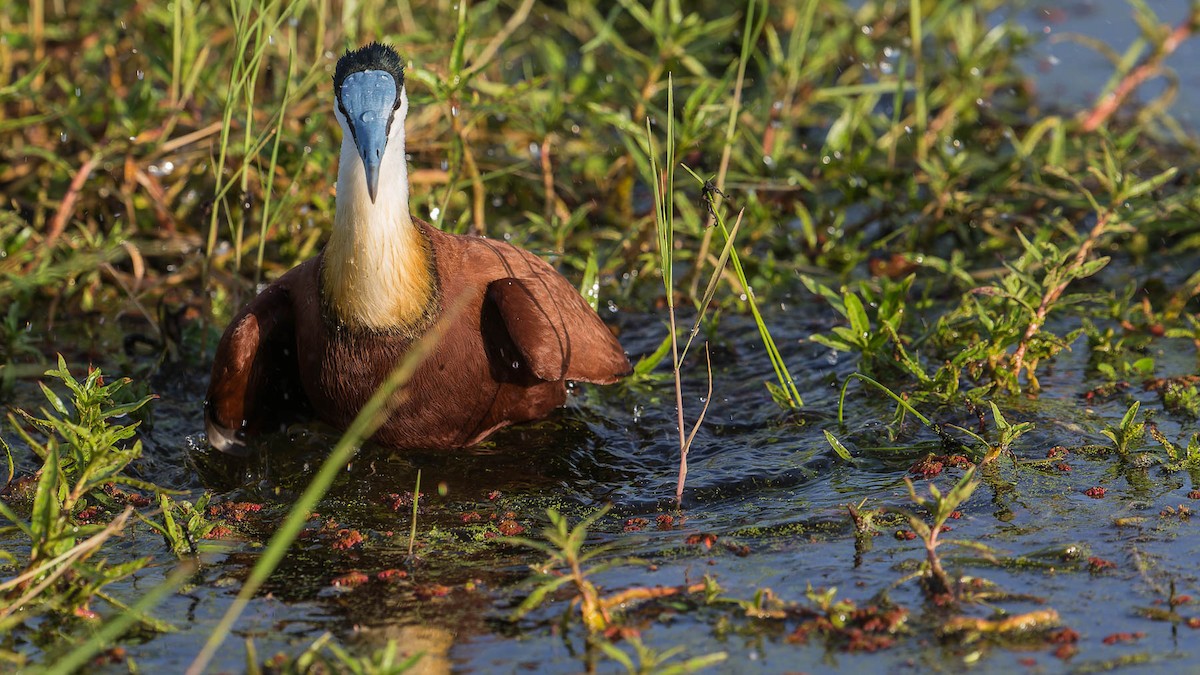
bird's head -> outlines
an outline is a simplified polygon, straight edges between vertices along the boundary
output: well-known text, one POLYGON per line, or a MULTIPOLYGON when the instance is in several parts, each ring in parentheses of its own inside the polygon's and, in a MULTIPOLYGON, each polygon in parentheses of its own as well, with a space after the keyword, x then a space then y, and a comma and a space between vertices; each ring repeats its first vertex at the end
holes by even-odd
POLYGON ((397 52, 389 46, 374 42, 355 50, 348 51, 339 59, 334 73, 335 115, 345 134, 352 138, 364 168, 367 187, 372 203, 377 195, 381 164, 390 138, 395 134, 403 134, 403 125, 407 110, 403 64, 397 52))

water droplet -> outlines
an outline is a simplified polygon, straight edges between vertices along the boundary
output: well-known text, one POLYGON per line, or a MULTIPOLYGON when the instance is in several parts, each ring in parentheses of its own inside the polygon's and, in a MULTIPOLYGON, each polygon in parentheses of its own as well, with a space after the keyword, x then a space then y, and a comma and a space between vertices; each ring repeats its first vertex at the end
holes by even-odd
POLYGON ((377 118, 377 113, 373 110, 367 110, 360 114, 359 119, 364 122, 374 122, 377 118))
POLYGON ((144 71, 140 70, 142 69, 137 69, 136 72, 136 76, 139 81, 144 80, 144 75, 145 77, 144 71))
POLYGON ((438 219, 440 215, 440 207, 434 207, 430 209, 430 218, 434 220, 438 219))
POLYGON ((161 165, 157 164, 151 164, 148 168, 148 172, 153 176, 160 177, 168 175, 174 171, 175 167, 174 163, 168 160, 163 162, 161 165))
POLYGON ((515 370, 519 368, 520 365, 518 361, 513 361, 511 364, 511 368, 515 370))
POLYGON ((60 142, 65 143, 67 142, 69 138, 68 134, 64 131, 65 132, 60 132, 60 142))

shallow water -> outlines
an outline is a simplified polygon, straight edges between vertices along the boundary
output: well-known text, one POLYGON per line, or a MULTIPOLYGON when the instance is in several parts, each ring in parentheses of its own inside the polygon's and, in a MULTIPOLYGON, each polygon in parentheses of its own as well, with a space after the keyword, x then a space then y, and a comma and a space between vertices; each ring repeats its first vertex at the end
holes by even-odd
MULTIPOLYGON (((1151 659, 1150 670, 1197 666, 1200 660, 1187 628, 1140 617, 1140 608, 1161 607, 1173 582, 1177 593, 1200 597, 1193 561, 1200 550, 1192 521, 1159 513, 1193 503, 1189 476, 1150 469, 1120 469, 1112 456, 1069 455, 1070 472, 1002 460, 982 473, 983 483, 953 523, 953 536, 996 548, 996 562, 946 556, 949 570, 981 577, 1010 593, 1037 597, 995 603, 1010 614, 1052 606, 1081 636, 1078 655, 1063 663, 1040 641, 1023 647, 938 642, 933 631, 944 615, 926 606, 914 582, 888 590, 923 557, 917 542, 896 539, 887 525, 868 551, 858 551, 846 504, 867 500, 866 508, 910 506, 903 478, 912 463, 929 451, 944 452, 933 434, 911 425, 893 442, 886 434, 893 407, 883 396, 853 386, 844 429, 835 422, 838 386, 855 364, 803 339, 835 322, 829 308, 795 301, 766 309, 767 319, 806 399, 803 415, 783 414, 760 383, 772 375, 750 319, 723 316, 713 349, 714 399, 691 456, 682 524, 661 531, 655 518, 672 511, 678 452, 670 379, 604 388, 578 387, 568 406, 548 420, 504 431, 480 448, 453 454, 398 454, 374 447, 363 450, 333 487, 311 529, 326 519, 365 535, 365 545, 348 551, 333 550, 329 532, 304 537, 237 625, 238 629, 211 667, 217 672, 244 668, 243 638, 253 638, 259 654, 296 653, 326 629, 356 649, 369 650, 392 638, 429 653, 433 665, 471 671, 519 670, 580 671, 587 663, 577 621, 565 636, 552 628, 567 605, 562 600, 514 625, 505 616, 530 589, 522 583, 541 555, 491 540, 498 520, 513 519, 532 537, 546 524, 544 508, 551 505, 577 518, 609 502, 614 510, 593 528, 593 543, 617 542, 613 555, 633 555, 655 563, 657 570, 629 564, 596 576, 606 592, 637 586, 674 586, 714 576, 730 598, 748 599, 765 587, 787 601, 803 601, 806 586, 831 587, 864 605, 879 592, 911 611, 909 631, 892 650, 845 654, 815 639, 803 646, 784 640, 796 623, 747 619, 738 607, 686 604, 631 615, 647 643, 660 649, 681 645, 688 655, 727 651, 721 671, 958 670, 968 661, 990 673, 1028 667, 1028 659, 1051 671, 1138 654, 1151 659), (408 562, 409 508, 386 496, 412 491, 419 468, 423 480, 417 563, 408 562), (404 568, 408 578, 390 584, 374 581, 348 590, 331 586, 334 578, 351 571, 374 572, 404 568), (853 466, 835 456, 821 430, 835 432, 857 456, 853 466), (1130 644, 1105 645, 1102 639, 1117 632, 1146 633, 1130 644), (1097 574, 1088 573, 1089 555, 1114 562, 1116 568, 1097 574), (717 535, 712 550, 687 540, 697 534, 717 535), (1109 488, 1104 499, 1089 498, 1083 491, 1096 485, 1109 488), (624 532, 630 518, 648 521, 640 531, 624 532), (1137 526, 1113 524, 1126 516, 1145 516, 1137 526), (879 446, 899 447, 893 455, 873 449, 879 446)), ((204 374, 195 370, 152 380, 161 395, 138 470, 143 477, 199 495, 202 488, 267 505, 268 515, 246 526, 251 539, 263 540, 337 436, 329 430, 303 425, 267 440, 261 457, 237 462, 207 454, 197 442, 204 374)), ((1106 442, 1098 430, 1120 419, 1130 399, 1085 403, 1087 346, 1082 339, 1046 372, 1041 397, 998 400, 1009 421, 1032 421, 1038 426, 1014 446, 1016 460, 1041 460, 1054 445, 1073 448, 1106 442)), ((191 585, 155 611, 180 629, 126 648, 142 667, 170 673, 184 669, 227 607, 256 556, 256 546, 232 541, 224 552, 208 553, 191 585)), ((657 315, 606 316, 621 328, 621 340, 634 356, 653 350, 665 328, 657 315)), ((1195 372, 1192 347, 1161 339, 1153 348, 1160 375, 1195 372)), ((158 536, 138 526, 112 555, 167 555, 158 536)), ((685 410, 694 417, 705 385, 701 362, 694 359, 687 366, 685 410)), ((118 597, 136 598, 169 571, 162 566, 112 588, 118 597)), ((1182 439, 1196 422, 1160 414, 1156 421, 1168 438, 1182 439)), ((966 410, 926 410, 935 420, 970 427, 976 418, 966 410)), ((1161 267, 1166 282, 1178 281, 1196 261, 1177 261, 1161 267)), ((1159 407, 1155 393, 1128 392, 1150 409, 1159 407)), ((932 481, 945 490, 961 473, 950 469, 932 481)), ((988 607, 968 607, 967 614, 987 617, 988 607)))
MULTIPOLYGON (((1016 20, 1034 34, 1042 36, 1022 65, 1036 80, 1040 99, 1058 108, 1071 111, 1090 107, 1105 86, 1114 69, 1105 56, 1079 40, 1080 36, 1100 41, 1121 55, 1141 36, 1129 5, 1107 0, 1082 0, 1068 3, 1052 2, 1030 3, 1015 14, 1016 20)), ((1200 67, 1200 45, 1193 39, 1182 43, 1164 63, 1178 78, 1178 85, 1170 112, 1193 134, 1200 126, 1200 67)), ((1175 26, 1188 15, 1189 0, 1156 0, 1147 4, 1164 23, 1175 26)), ((1167 91, 1168 80, 1159 77, 1150 79, 1136 91, 1137 100, 1148 103, 1167 91)))
MULTIPOLYGON (((949 535, 996 548, 995 562, 944 551, 949 571, 981 577, 1010 593, 1028 595, 993 605, 1011 614, 1051 607, 1080 635, 1079 654, 1065 662, 1040 640, 1023 645, 938 641, 934 629, 944 615, 925 604, 914 582, 890 588, 923 558, 918 542, 897 539, 888 526, 867 551, 858 550, 846 506, 866 500, 867 508, 910 506, 904 479, 911 464, 928 452, 944 452, 935 435, 911 425, 894 441, 886 429, 894 408, 883 396, 854 385, 844 428, 836 423, 838 389, 855 362, 806 340, 836 321, 799 286, 763 312, 806 400, 803 414, 784 414, 761 383, 773 377, 753 323, 746 317, 723 315, 712 349, 714 398, 691 455, 682 523, 664 531, 655 520, 673 509, 678 447, 672 384, 661 367, 658 381, 606 388, 578 387, 568 406, 546 421, 504 431, 480 448, 452 454, 397 454, 369 447, 349 466, 318 510, 335 528, 360 530, 367 543, 349 551, 333 550, 328 533, 312 533, 296 546, 210 667, 214 672, 243 670, 247 637, 263 658, 279 650, 293 655, 326 630, 361 652, 398 637, 404 650, 425 651, 431 670, 579 672, 588 664, 578 620, 562 635, 555 619, 569 608, 563 598, 516 624, 505 617, 528 592, 528 567, 542 556, 492 539, 497 521, 513 520, 531 537, 547 524, 544 509, 552 505, 576 519, 610 502, 614 510, 593 528, 591 544, 616 543, 612 555, 638 556, 657 568, 627 565, 596 575, 606 593, 635 586, 675 586, 713 575, 730 598, 747 599, 766 587, 785 600, 803 602, 806 586, 830 587, 862 604, 881 592, 911 611, 908 630, 894 648, 873 653, 843 653, 814 637, 806 646, 786 641, 796 623, 750 619, 737 606, 657 603, 630 619, 655 649, 682 646, 688 657, 723 650, 730 657, 717 671, 960 671, 966 664, 985 672, 1080 670, 1126 658, 1145 659, 1141 672, 1200 669, 1200 649, 1190 627, 1145 618, 1144 608, 1163 608, 1170 592, 1200 598, 1196 522, 1162 512, 1196 504, 1188 474, 1118 467, 1115 457, 1072 452, 1069 471, 1002 460, 989 469, 949 535), (417 562, 408 561, 409 507, 393 508, 393 498, 413 490, 419 468, 423 479, 417 562), (341 574, 403 568, 408 577, 393 583, 374 581, 348 590, 330 585, 341 574), (831 430, 855 452, 855 465, 837 458, 822 431, 831 430), (1108 571, 1089 573, 1090 555, 1115 563, 1108 571), (687 540, 697 534, 717 535, 711 550, 687 540), (1131 642, 1105 643, 1115 633, 1145 633, 1131 642), (1083 494, 1094 485, 1109 489, 1101 500, 1083 494), (629 521, 642 518, 646 526, 626 533, 629 521)), ((277 519, 337 437, 333 431, 305 426, 265 441, 263 455, 240 463, 201 450, 203 369, 180 368, 152 379, 154 421, 144 434, 146 456, 134 466, 140 476, 196 497, 209 488, 227 499, 266 503, 267 515, 247 526, 250 539, 207 554, 194 580, 154 612, 180 629, 125 647, 146 672, 179 672, 186 668, 231 601, 277 519)), ((997 400, 1007 419, 1037 424, 1014 448, 1017 461, 1042 459, 1056 445, 1079 449, 1107 442, 1098 431, 1119 420, 1132 399, 1160 409, 1156 395, 1134 388, 1110 401, 1087 402, 1086 343, 1081 339, 1043 375, 1041 397, 997 400)), ((1094 53, 1065 43, 1046 43, 1032 59, 1049 63, 1039 80, 1064 108, 1087 102, 1111 72, 1094 53)), ((1136 33, 1125 6, 1078 3, 1049 24, 1036 9, 1019 14, 1025 25, 1097 34, 1119 49, 1136 33)), ((605 317, 620 326, 622 343, 634 357, 651 352, 663 337, 664 316, 623 312, 605 317)), ((1152 345, 1160 376, 1195 373, 1197 362, 1191 346, 1160 339, 1152 345)), ((142 525, 113 547, 113 559, 151 554, 170 560, 161 540, 142 525)), ((687 419, 698 413, 705 384, 701 351, 695 348, 685 371, 687 419)), ((116 596, 132 601, 170 572, 164 563, 110 589, 116 596)), ((119 375, 100 355, 119 351, 120 336, 113 333, 72 356, 75 372, 90 360, 119 375)), ((1197 429, 1196 421, 1161 413, 1156 420, 1166 437, 1180 442, 1197 429)), ((1171 62, 1189 83, 1200 77, 1195 43, 1186 44, 1171 62)), ((1196 119, 1199 88, 1186 86, 1174 110, 1185 121, 1196 119)), ((1176 283, 1200 265, 1195 259, 1162 263, 1162 280, 1176 283)), ((967 409, 926 410, 935 420, 971 427, 977 418, 967 409)), ((27 381, 18 388, 17 404, 36 405, 41 394, 27 381)), ((1187 0, 1156 3, 1165 19, 1185 13, 1187 0)), ((932 481, 945 490, 961 473, 949 469, 932 481)), ((1200 616, 1200 606, 1190 601, 1178 607, 1183 617, 1200 616)), ((987 617, 992 607, 972 606, 966 612, 987 617)), ((606 673, 620 669, 611 661, 599 664, 606 673)))

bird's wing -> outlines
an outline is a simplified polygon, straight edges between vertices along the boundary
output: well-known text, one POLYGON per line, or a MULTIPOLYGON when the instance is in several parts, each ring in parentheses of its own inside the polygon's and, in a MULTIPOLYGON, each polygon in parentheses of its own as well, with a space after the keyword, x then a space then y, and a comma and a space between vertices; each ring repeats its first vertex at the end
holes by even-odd
POLYGON ((296 348, 294 310, 287 286, 277 282, 264 290, 237 315, 227 328, 217 348, 205 408, 206 430, 209 442, 215 449, 234 454, 245 453, 245 435, 266 431, 308 409, 308 404, 300 382, 296 348))
POLYGON ((491 281, 487 291, 487 300, 495 305, 513 342, 536 377, 549 382, 563 379, 608 384, 615 382, 630 372, 630 364, 619 343, 598 316, 575 289, 555 273, 528 279, 508 277, 491 281))

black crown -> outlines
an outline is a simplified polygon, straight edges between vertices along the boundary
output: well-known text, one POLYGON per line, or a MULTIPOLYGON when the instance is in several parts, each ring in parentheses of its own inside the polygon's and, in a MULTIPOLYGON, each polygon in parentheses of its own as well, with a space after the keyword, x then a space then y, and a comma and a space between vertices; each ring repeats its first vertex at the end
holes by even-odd
POLYGON ((372 42, 356 50, 348 50, 338 61, 333 78, 335 92, 339 92, 346 77, 354 73, 369 70, 378 70, 386 72, 392 75, 396 83, 397 91, 404 86, 404 66, 401 57, 391 46, 377 42, 372 42))

